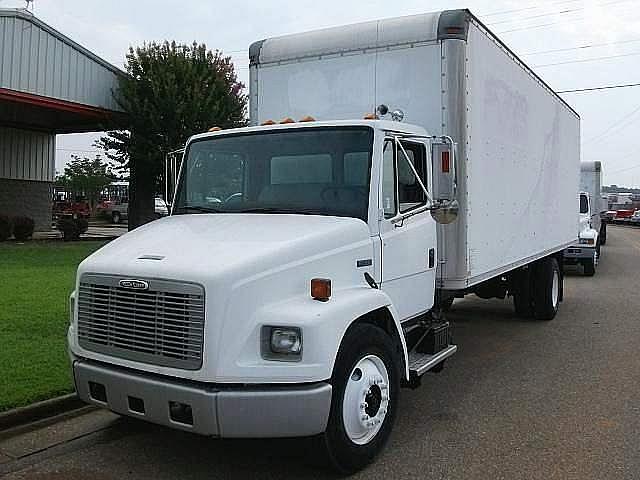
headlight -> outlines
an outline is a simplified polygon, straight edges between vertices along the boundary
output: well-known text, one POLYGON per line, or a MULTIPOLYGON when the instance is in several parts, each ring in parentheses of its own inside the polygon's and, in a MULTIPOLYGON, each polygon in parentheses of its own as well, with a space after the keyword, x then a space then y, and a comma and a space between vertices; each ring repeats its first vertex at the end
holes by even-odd
POLYGON ((70 294, 69 299, 69 316, 70 324, 74 324, 74 318, 75 304, 76 294, 75 290, 70 294))
POLYGON ((291 327, 263 326, 261 332, 261 352, 262 358, 269 360, 290 361, 300 361, 302 353, 302 333, 300 327, 291 327))
POLYGON ((579 241, 580 244, 593 245, 595 242, 593 238, 580 238, 579 241))

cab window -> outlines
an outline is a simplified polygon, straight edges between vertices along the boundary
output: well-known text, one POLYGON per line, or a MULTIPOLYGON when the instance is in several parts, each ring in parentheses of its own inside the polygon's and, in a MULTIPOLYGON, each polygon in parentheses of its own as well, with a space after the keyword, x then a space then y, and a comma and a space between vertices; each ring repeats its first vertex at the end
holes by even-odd
POLYGON ((427 199, 409 162, 420 176, 420 180, 426 185, 426 150, 423 144, 404 141, 400 142, 403 148, 396 148, 394 140, 387 140, 384 146, 382 166, 382 207, 386 218, 391 218, 400 213, 405 213, 426 204, 427 199))
POLYGON ((588 199, 586 195, 580 195, 580 213, 584 214, 587 213, 588 213, 588 199))
POLYGON ((400 213, 405 213, 426 204, 426 196, 415 175, 408 162, 410 162, 420 177, 423 184, 426 184, 426 169, 424 145, 415 143, 405 142, 400 142, 404 148, 404 152, 399 148, 397 161, 398 191, 398 200, 400 213))

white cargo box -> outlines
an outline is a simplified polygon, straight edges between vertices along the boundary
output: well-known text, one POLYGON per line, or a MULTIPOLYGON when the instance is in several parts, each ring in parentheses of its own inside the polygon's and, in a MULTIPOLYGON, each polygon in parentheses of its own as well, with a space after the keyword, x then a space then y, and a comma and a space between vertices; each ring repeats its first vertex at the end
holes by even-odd
POLYGON ((608 202, 602 198, 602 166, 600 161, 581 162, 580 181, 580 191, 590 193, 592 215, 596 215, 608 211, 608 202))
POLYGON ((467 10, 453 10, 364 23, 269 39, 254 43, 250 50, 250 115, 252 124, 289 117, 298 119, 310 114, 318 120, 359 119, 381 104, 404 111, 404 121, 422 126, 431 134, 452 136, 457 145, 460 215, 455 223, 441 228, 438 245, 440 258, 446 261, 441 270, 441 288, 463 289, 564 248, 574 242, 578 228, 577 202, 580 162, 580 120, 578 114, 556 94, 467 10))

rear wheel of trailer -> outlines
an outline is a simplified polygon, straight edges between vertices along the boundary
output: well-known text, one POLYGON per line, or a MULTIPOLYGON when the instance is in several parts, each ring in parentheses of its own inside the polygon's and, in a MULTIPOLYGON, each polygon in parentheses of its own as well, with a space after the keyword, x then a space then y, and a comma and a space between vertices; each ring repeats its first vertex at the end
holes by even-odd
POLYGON ((551 320, 555 317, 558 310, 562 288, 562 276, 558 261, 553 257, 547 257, 537 261, 534 269, 533 286, 533 313, 535 318, 541 320, 551 320))

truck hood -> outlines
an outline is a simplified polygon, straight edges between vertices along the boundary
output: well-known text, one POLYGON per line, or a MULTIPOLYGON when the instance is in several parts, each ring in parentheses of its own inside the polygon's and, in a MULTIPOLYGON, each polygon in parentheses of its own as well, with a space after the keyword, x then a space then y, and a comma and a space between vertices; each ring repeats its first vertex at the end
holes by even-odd
POLYGON ((201 281, 227 273, 252 275, 285 264, 317 255, 355 243, 369 240, 368 226, 361 220, 352 218, 306 215, 264 214, 195 214, 172 216, 157 220, 130 232, 111 242, 87 258, 80 266, 79 273, 92 272, 201 281))

